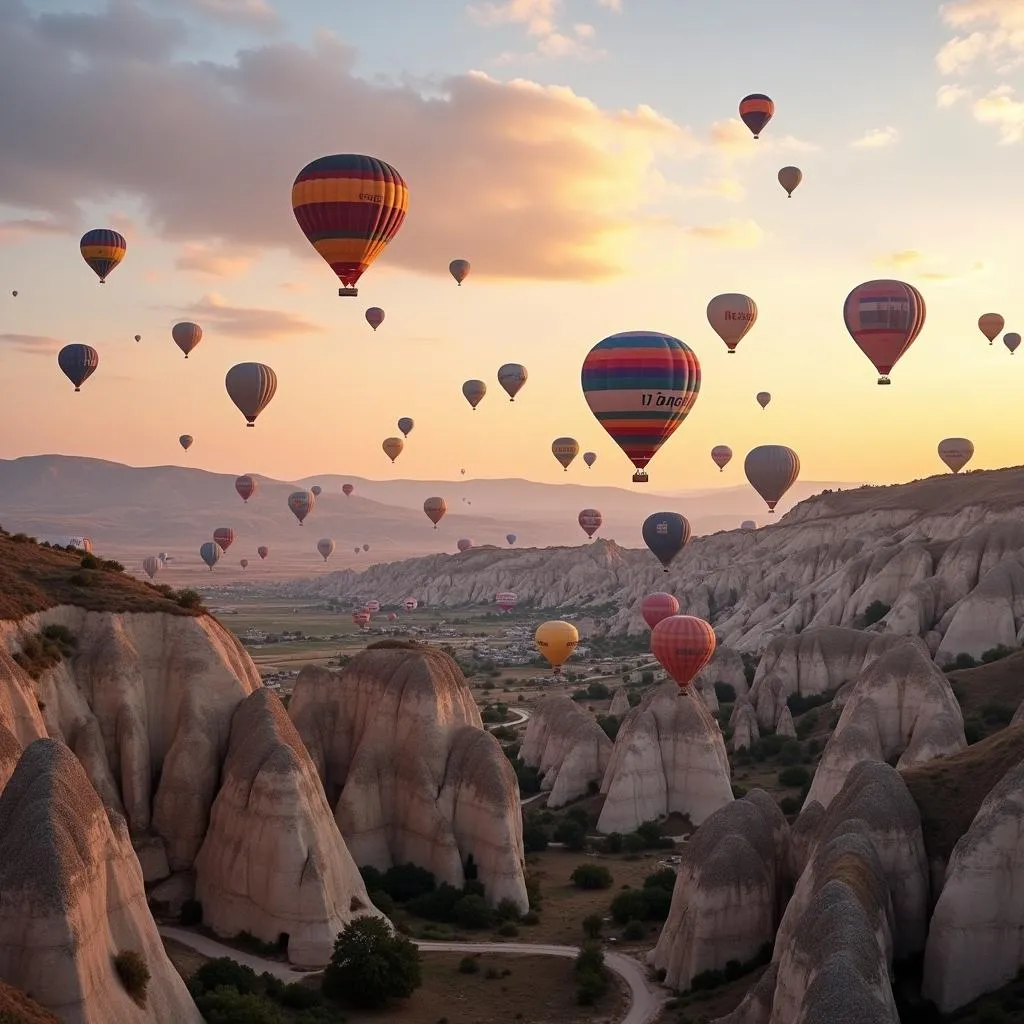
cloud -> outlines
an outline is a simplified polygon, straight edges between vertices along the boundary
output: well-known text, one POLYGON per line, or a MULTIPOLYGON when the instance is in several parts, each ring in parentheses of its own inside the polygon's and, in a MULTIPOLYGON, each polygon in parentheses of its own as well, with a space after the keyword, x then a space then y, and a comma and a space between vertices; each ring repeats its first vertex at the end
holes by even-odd
POLYGON ((897 271, 909 271, 914 279, 933 284, 942 284, 958 282, 988 272, 989 266, 983 261, 977 261, 968 268, 961 270, 944 269, 939 266, 943 261, 914 249, 906 249, 884 255, 875 260, 876 265, 888 270, 897 271))
MULTIPOLYGON (((135 57, 159 49, 141 39, 114 60, 82 61, 68 32, 56 40, 22 1, 0 3, 0 95, 17 96, 19 101, 0 105, 0 203, 24 212, 26 218, 81 225, 80 204, 100 204, 117 195, 144 213, 147 234, 180 245, 189 243, 254 251, 280 247, 308 259, 312 251, 294 222, 289 205, 289 187, 299 169, 331 145, 378 155, 397 166, 411 184, 411 209, 404 227, 383 258, 384 266, 433 273, 447 271, 437 252, 463 252, 494 278, 596 281, 629 271, 632 242, 663 195, 670 160, 673 180, 685 181, 687 162, 699 181, 721 148, 644 106, 625 111, 602 107, 568 89, 520 80, 502 82, 477 71, 433 81, 426 96, 411 84, 384 84, 355 77, 355 52, 324 32, 308 48, 284 40, 242 49, 233 61, 135 57), (325 141, 324 125, 337 124, 338 110, 346 111, 342 144, 325 141)), ((78 32, 91 38, 109 29, 126 6, 111 5, 78 32)), ((749 149, 771 152, 803 144, 776 140, 751 143, 749 149)), ((317 261, 325 292, 334 284, 329 269, 317 261)), ((166 19, 152 18, 151 32, 163 39, 166 19)), ((136 35, 142 16, 132 7, 136 35)))
POLYGON ((943 23, 957 31, 968 31, 965 35, 958 34, 943 45, 936 57, 936 62, 941 74, 962 74, 982 61, 1003 69, 1017 65, 1024 57, 1024 6, 1017 0, 958 0, 940 7, 943 23))
POLYGON ((881 129, 871 129, 850 144, 851 148, 858 149, 876 149, 888 147, 895 143, 899 137, 899 131, 891 125, 881 129))
POLYGON ((0 244, 11 242, 22 241, 26 235, 44 235, 67 234, 71 229, 68 225, 41 218, 17 218, 12 220, 0 221, 0 244))
POLYGON ((323 328, 298 315, 285 311, 259 308, 235 307, 228 304, 224 298, 216 293, 209 293, 182 311, 183 316, 198 323, 206 330, 230 337, 241 337, 257 340, 271 340, 299 334, 322 333, 323 328))
POLYGON ((597 0, 599 6, 615 13, 622 13, 622 0, 597 0))
POLYGON ((954 106, 962 99, 970 94, 970 90, 960 85, 946 84, 939 87, 936 93, 936 103, 939 108, 948 108, 954 106))
POLYGON ((571 57, 582 59, 595 59, 605 55, 605 51, 595 48, 592 44, 596 36, 596 29, 588 23, 576 23, 569 32, 559 26, 559 16, 562 12, 563 0, 489 0, 481 3, 470 3, 466 11, 475 22, 485 27, 520 25, 524 27, 528 35, 536 40, 534 49, 528 53, 505 52, 498 57, 499 63, 540 57, 551 59, 571 57))
POLYGON ((713 122, 708 130, 708 143, 721 155, 727 157, 752 159, 760 153, 792 154, 816 152, 820 149, 817 145, 801 140, 791 135, 777 136, 764 136, 755 142, 749 129, 737 117, 726 120, 713 122))
POLYGON ((0 333, 0 346, 11 349, 22 354, 41 355, 49 356, 57 353, 66 343, 60 340, 47 336, 12 333, 0 333))
POLYGON ((307 281, 292 281, 281 283, 279 287, 283 290, 292 293, 305 293, 309 291, 311 286, 307 281))
POLYGON ((976 120, 983 124, 998 127, 1001 144, 1007 145, 1024 141, 1024 101, 1017 98, 1014 90, 1009 86, 1000 86, 974 102, 972 112, 976 120))
POLYGON ((763 241, 764 232, 756 222, 752 220, 731 219, 722 223, 684 228, 684 233, 691 237, 706 241, 712 241, 730 248, 754 248, 763 241))
POLYGON ((917 250, 911 249, 907 249, 891 253, 879 258, 876 262, 885 267, 902 268, 919 263, 925 258, 923 253, 917 250))
POLYGON ((175 262, 176 269, 204 276, 222 278, 237 277, 247 272, 255 262, 256 254, 246 251, 233 251, 224 247, 218 248, 202 243, 187 243, 182 249, 175 262))
MULTIPOLYGON (((157 61, 165 59, 188 38, 187 28, 181 21, 152 14, 133 0, 108 0, 106 11, 102 15, 74 12, 45 13, 38 16, 36 30, 41 40, 69 53, 91 60, 111 60, 117 62, 126 60, 157 61)), ((24 8, 19 0, 13 0, 14 15, 24 8)))
POLYGON ((196 13, 229 25, 242 25, 263 28, 277 27, 279 23, 278 15, 266 0, 178 0, 178 3, 190 9, 196 13))

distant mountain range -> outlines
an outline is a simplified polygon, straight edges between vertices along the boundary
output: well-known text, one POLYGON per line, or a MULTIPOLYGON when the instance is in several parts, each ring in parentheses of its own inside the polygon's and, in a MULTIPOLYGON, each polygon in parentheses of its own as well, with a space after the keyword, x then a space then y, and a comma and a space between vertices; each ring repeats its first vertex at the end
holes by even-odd
MULTIPOLYGON (((457 539, 467 536, 477 544, 506 545, 505 534, 517 534, 517 547, 575 546, 587 541, 576 520, 580 509, 599 508, 605 520, 599 535, 631 548, 642 546, 641 523, 649 513, 668 509, 688 515, 696 535, 735 528, 747 517, 763 524, 770 519, 760 498, 746 485, 673 494, 576 484, 553 485, 518 479, 401 480, 377 481, 327 474, 290 482, 257 476, 259 491, 245 505, 234 490, 234 476, 181 467, 133 467, 109 461, 60 455, 43 455, 0 461, 0 524, 11 532, 22 531, 44 539, 78 535, 91 536, 100 552, 136 567, 143 556, 165 550, 176 557, 166 582, 181 586, 181 573, 203 568, 197 549, 220 526, 232 527, 237 539, 217 567, 217 578, 240 575, 239 558, 249 558, 251 573, 301 575, 326 569, 314 546, 320 537, 332 537, 338 545, 329 568, 354 568, 410 556, 454 551, 457 539), (285 504, 290 491, 315 484, 324 488, 314 510, 301 528, 285 504), (435 495, 445 497, 449 511, 436 532, 422 510, 423 500, 435 495), (271 557, 263 564, 255 549, 264 543, 271 548, 271 557), (343 483, 353 483, 356 492, 347 499, 340 491, 343 483), (353 552, 369 543, 370 553, 353 552)), ((802 481, 794 486, 789 505, 827 488, 846 488, 858 485, 802 481)), ((742 479, 741 471, 730 468, 732 479, 742 479)))

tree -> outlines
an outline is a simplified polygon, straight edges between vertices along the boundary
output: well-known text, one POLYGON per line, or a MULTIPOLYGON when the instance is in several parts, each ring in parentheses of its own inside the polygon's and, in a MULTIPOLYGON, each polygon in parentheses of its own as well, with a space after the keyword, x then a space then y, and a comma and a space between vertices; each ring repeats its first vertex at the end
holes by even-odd
POLYGON ((577 852, 584 849, 586 844, 586 827, 578 821, 567 817, 559 823, 554 832, 554 840, 563 844, 570 850, 577 852))
POLYGON ((325 968, 322 985, 323 993, 328 997, 343 999, 359 1007, 370 1009, 382 1007, 392 998, 408 998, 422 983, 419 949, 409 939, 393 932, 386 921, 375 917, 363 917, 350 922, 336 940, 330 964, 325 968))
POLYGON ((595 939, 600 936, 603 926, 603 917, 599 914, 591 914, 584 918, 582 922, 583 931, 587 938, 595 939))
POLYGON ((587 890, 596 890, 609 889, 613 883, 612 875, 607 868, 601 865, 590 863, 577 865, 570 877, 575 887, 587 890))

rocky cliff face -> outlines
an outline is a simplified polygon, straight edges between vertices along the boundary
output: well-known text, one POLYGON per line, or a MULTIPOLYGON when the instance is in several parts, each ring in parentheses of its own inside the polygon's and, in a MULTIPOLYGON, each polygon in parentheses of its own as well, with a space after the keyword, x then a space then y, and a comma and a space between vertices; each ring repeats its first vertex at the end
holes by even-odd
POLYGON ((554 809, 587 794, 589 785, 599 786, 604 776, 612 751, 612 742, 591 713, 583 709, 567 695, 552 695, 542 699, 532 713, 520 751, 520 759, 527 765, 538 769, 542 777, 541 789, 548 792, 547 806, 554 809))
POLYGON ((179 1021, 183 1024, 202 1024, 202 1019, 164 950, 147 905, 141 868, 132 848, 125 821, 118 812, 105 810, 76 756, 58 740, 39 739, 26 748, 0 799, 0 978, 29 993, 68 1024, 96 1024, 179 1021), (130 950, 142 955, 151 974, 143 1006, 126 993, 114 966, 115 955, 130 950))
POLYGON ((597 826, 600 833, 630 832, 643 822, 673 813, 687 815, 695 826, 732 799, 729 763, 720 727, 692 687, 681 693, 675 683, 667 683, 652 690, 621 724, 601 787, 606 797, 597 826))
POLYGON ((528 905, 525 886, 521 812, 516 777, 497 740, 483 729, 479 711, 456 662, 438 649, 399 644, 386 649, 369 647, 339 673, 307 665, 296 681, 288 711, 318 771, 341 831, 357 864, 383 868, 412 861, 434 873, 438 881, 462 887, 470 857, 491 902, 510 899, 525 912, 528 905))

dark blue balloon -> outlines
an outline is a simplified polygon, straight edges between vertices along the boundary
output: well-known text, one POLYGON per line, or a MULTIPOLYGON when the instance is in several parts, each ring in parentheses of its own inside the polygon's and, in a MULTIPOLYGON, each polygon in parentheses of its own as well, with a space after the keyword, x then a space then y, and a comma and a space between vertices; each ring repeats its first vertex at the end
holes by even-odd
POLYGON ((648 547, 656 556, 668 572, 669 565, 688 542, 691 535, 691 528, 687 519, 680 514, 672 512, 658 512, 647 517, 643 523, 642 532, 643 538, 648 547))
POLYGON ((63 347, 58 354, 58 365, 62 371, 75 386, 75 392, 80 391, 81 384, 92 375, 98 366, 98 352, 88 345, 80 344, 70 344, 63 347))

